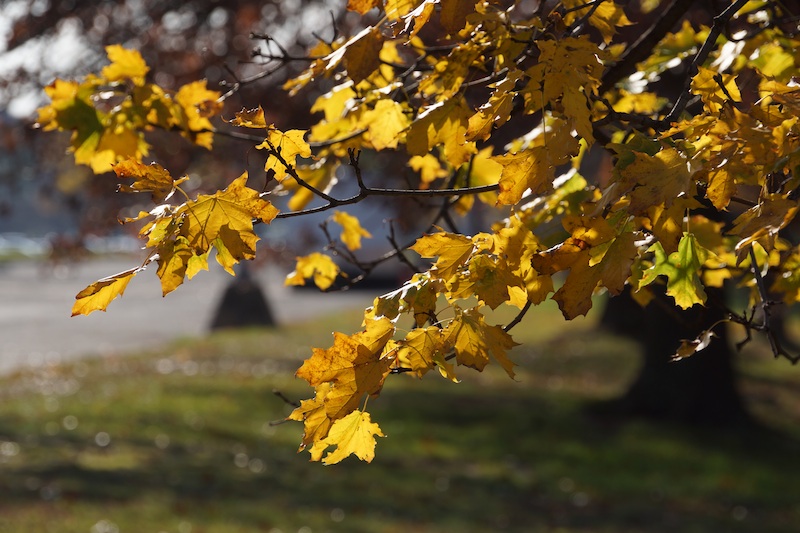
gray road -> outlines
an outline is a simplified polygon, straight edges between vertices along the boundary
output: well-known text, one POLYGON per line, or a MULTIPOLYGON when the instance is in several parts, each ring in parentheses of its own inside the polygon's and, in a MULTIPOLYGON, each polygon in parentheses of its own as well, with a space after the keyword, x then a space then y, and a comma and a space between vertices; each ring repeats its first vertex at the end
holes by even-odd
MULTIPOLYGON (((18 262, 0 265, 0 373, 7 373, 23 366, 34 366, 86 356, 121 354, 135 349, 157 345, 178 338, 205 334, 217 304, 227 284, 232 278, 215 264, 163 299, 153 265, 132 280, 123 296, 111 303, 108 312, 95 312, 88 316, 70 317, 74 295, 95 280, 135 266, 136 259, 103 259, 49 271, 34 262, 18 262)), ((287 323, 325 313, 332 313, 343 307, 353 308, 368 305, 372 297, 364 293, 319 294, 313 291, 297 291, 283 286, 284 273, 267 267, 255 275, 264 287, 278 323, 287 323)))

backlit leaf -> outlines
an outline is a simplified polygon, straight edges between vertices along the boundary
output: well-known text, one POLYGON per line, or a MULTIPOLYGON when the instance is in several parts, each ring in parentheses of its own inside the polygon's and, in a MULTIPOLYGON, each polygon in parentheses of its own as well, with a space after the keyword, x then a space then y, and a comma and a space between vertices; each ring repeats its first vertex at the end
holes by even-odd
POLYGON ((385 436, 378 425, 372 422, 369 413, 360 411, 355 411, 345 417, 334 422, 326 438, 314 444, 312 451, 312 458, 320 457, 325 449, 331 446, 337 446, 334 450, 328 453, 322 461, 326 465, 336 464, 350 455, 355 455, 360 459, 369 463, 374 459, 375 436, 385 436))
POLYGON ((371 238, 371 234, 363 228, 357 218, 345 212, 336 211, 331 219, 342 227, 342 232, 341 239, 345 244, 349 250, 354 251, 361 248, 361 237, 371 238))
POLYGON ((328 289, 332 285, 339 273, 339 268, 336 264, 329 256, 316 252, 306 256, 297 258, 296 266, 294 271, 288 275, 285 281, 285 285, 305 285, 307 279, 312 279, 318 288, 323 291, 328 289))
POLYGON ((72 309, 72 316, 81 315, 87 315, 96 310, 105 311, 109 304, 117 297, 122 295, 131 279, 142 269, 139 268, 133 268, 108 277, 103 278, 91 284, 75 296, 76 301, 72 309))

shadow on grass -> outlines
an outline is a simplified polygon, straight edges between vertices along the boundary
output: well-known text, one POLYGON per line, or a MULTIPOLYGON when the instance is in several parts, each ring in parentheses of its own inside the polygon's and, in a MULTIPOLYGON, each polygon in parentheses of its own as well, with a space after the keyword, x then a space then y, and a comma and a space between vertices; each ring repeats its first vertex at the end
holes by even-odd
POLYGON ((546 531, 560 527, 585 531, 793 531, 798 520, 797 493, 797 442, 744 432, 713 433, 638 422, 612 423, 585 414, 586 400, 571 394, 542 394, 522 385, 500 388, 470 382, 457 387, 412 381, 389 387, 372 407, 389 438, 379 442, 377 458, 370 466, 350 460, 339 466, 325 468, 293 453, 297 427, 258 428, 238 420, 250 412, 257 419, 283 411, 264 386, 252 382, 238 389, 191 380, 186 383, 164 383, 175 400, 139 408, 127 406, 128 421, 111 431, 110 443, 102 447, 91 433, 12 433, 4 423, 1 440, 18 443, 27 460, 20 467, 10 463, 0 474, 1 508, 11 509, 29 504, 69 505, 75 503, 125 506, 139 501, 145 495, 156 495, 172 513, 202 523, 213 519, 234 520, 246 527, 319 528, 334 531, 546 531), (172 409, 175 404, 193 404, 194 421, 172 409), (226 420, 221 403, 240 406, 239 414, 226 420), (204 410, 202 398, 211 399, 216 410, 204 410))
POLYGON ((295 455, 300 424, 270 426, 268 421, 285 416, 289 409, 270 392, 277 386, 295 398, 307 394, 283 373, 252 373, 259 361, 234 361, 230 371, 210 375, 155 372, 147 360, 111 377, 98 369, 86 375, 80 392, 49 404, 34 392, 7 399, 0 408, 0 531, 47 531, 40 524, 58 522, 56 531, 88 531, 99 517, 108 517, 123 531, 175 530, 178 519, 195 525, 191 532, 296 530, 362 532, 389 531, 734 531, 795 532, 800 516, 796 495, 800 468, 799 441, 771 431, 688 429, 638 420, 624 422, 591 415, 587 407, 615 389, 593 384, 598 375, 613 379, 596 368, 615 360, 599 342, 603 354, 584 352, 554 359, 540 353, 517 357, 525 363, 517 384, 493 375, 467 380, 457 386, 434 379, 394 379, 369 408, 389 438, 379 440, 376 460, 368 465, 350 459, 332 468, 307 462, 307 454, 295 455))

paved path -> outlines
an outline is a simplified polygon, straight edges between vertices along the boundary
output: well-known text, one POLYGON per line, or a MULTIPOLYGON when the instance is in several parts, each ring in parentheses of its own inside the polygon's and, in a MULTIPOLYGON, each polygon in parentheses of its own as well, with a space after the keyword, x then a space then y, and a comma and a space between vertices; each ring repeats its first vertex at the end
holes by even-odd
MULTIPOLYGON (((161 296, 160 284, 153 265, 132 280, 123 296, 110 304, 108 312, 95 312, 88 316, 70 317, 74 295, 95 280, 121 271, 136 265, 136 259, 104 259, 79 264, 67 269, 48 273, 36 262, 17 262, 0 265, 0 373, 7 373, 19 367, 60 361, 90 355, 115 354, 164 343, 177 338, 202 335, 207 332, 213 314, 225 288, 232 278, 214 264, 209 272, 202 272, 165 298, 161 296)), ((278 323, 286 323, 345 308, 353 308, 367 306, 373 297, 363 292, 327 294, 323 295, 311 290, 296 291, 283 286, 284 273, 267 267, 254 276, 261 282, 278 323)))

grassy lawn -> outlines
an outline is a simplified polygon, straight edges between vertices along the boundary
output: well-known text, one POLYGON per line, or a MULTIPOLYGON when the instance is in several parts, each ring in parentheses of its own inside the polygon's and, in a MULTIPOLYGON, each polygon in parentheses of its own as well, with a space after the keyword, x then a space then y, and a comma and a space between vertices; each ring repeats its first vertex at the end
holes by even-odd
POLYGON ((589 531, 763 532, 796 531, 800 522, 800 370, 784 362, 774 362, 755 350, 743 357, 741 385, 753 410, 769 429, 732 432, 692 430, 641 421, 619 422, 593 416, 587 406, 619 394, 637 370, 636 348, 622 340, 592 333, 590 320, 566 327, 550 309, 533 312, 513 333, 527 343, 512 354, 521 366, 516 384, 496 370, 479 375, 460 368, 464 381, 457 386, 431 375, 423 380, 398 375, 369 407, 389 438, 379 440, 375 462, 366 465, 352 459, 328 468, 295 453, 302 429, 300 423, 270 425, 292 409, 272 392, 277 389, 290 399, 308 398, 309 389, 291 375, 312 346, 329 347, 332 329, 352 332, 359 315, 350 313, 284 329, 221 333, 205 339, 183 341, 151 353, 44 368, 2 379, 0 390, 0 532, 157 532, 185 533, 240 532, 382 532, 589 531))

